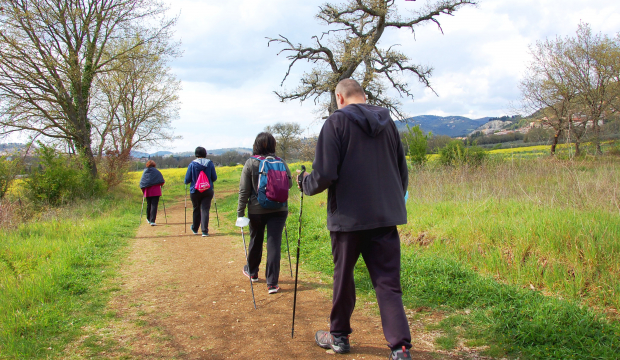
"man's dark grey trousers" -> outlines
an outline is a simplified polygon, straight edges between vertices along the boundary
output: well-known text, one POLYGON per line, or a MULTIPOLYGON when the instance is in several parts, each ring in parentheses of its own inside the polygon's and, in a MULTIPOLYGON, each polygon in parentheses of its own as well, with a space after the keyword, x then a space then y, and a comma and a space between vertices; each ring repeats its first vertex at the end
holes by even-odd
POLYGON ((396 226, 391 226, 368 230, 349 232, 331 232, 333 261, 335 266, 334 271, 333 305, 330 317, 331 321, 330 332, 335 336, 345 336, 351 333, 350 319, 355 306, 356 300, 354 277, 354 267, 361 253, 367 266, 373 286, 376 292, 384 334, 390 348, 397 349, 402 347, 411 348, 411 338, 409 326, 403 306, 400 278, 400 240, 396 226))

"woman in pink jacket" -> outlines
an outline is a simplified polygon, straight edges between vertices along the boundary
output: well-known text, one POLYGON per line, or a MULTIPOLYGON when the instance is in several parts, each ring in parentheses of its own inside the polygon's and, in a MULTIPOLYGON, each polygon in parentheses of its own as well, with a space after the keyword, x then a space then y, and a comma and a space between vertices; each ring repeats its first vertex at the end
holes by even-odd
POLYGON ((165 181, 160 171, 156 169, 156 163, 150 159, 146 164, 146 168, 143 173, 140 183, 140 187, 142 190, 147 202, 147 206, 146 215, 147 221, 151 226, 155 226, 156 224, 157 209, 160 196, 162 196, 162 186, 164 185, 165 181))

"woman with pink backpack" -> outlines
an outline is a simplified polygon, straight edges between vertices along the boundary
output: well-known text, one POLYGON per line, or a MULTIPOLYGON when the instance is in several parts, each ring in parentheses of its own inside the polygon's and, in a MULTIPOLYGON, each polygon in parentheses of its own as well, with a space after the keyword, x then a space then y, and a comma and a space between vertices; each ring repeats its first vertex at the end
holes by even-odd
POLYGON ((207 154, 206 149, 198 146, 195 150, 196 159, 189 164, 185 178, 185 185, 190 184, 190 197, 193 207, 193 220, 190 228, 195 235, 198 235, 199 228, 201 228, 203 237, 209 236, 209 214, 212 200, 214 196, 214 191, 213 184, 217 179, 214 163, 206 158, 207 154))

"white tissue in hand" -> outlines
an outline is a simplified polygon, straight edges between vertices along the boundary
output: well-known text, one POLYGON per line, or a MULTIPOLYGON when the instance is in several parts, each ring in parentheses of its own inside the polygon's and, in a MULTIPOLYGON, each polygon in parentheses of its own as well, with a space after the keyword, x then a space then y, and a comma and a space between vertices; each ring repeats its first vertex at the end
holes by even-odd
POLYGON ((238 227, 243 227, 248 226, 250 221, 249 218, 245 217, 239 217, 238 219, 237 217, 236 224, 234 224, 238 227))

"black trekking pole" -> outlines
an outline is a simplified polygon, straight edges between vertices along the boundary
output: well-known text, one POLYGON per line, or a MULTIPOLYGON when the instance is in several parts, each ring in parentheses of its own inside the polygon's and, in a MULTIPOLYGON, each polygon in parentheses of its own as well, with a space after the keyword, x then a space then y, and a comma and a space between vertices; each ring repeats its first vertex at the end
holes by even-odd
POLYGON ((290 255, 289 242, 288 238, 287 227, 285 223, 285 227, 284 227, 286 239, 287 244, 287 248, 289 263, 291 277, 293 276, 292 269, 291 259, 290 255))
POLYGON ((167 215, 166 211, 165 202, 163 195, 163 185, 162 188, 162 202, 163 204, 165 217, 166 223, 167 225, 167 215))
POLYGON ((299 224, 299 228, 297 250, 297 254, 296 267, 295 278, 294 299, 293 308, 292 331, 291 335, 294 339, 294 325, 295 321, 296 299, 297 295, 298 273, 300 253, 301 229, 302 222, 303 200, 303 179, 306 169, 304 165, 302 165, 302 171, 298 178, 298 185, 301 191, 300 201, 299 224))
POLYGON ((185 217, 184 228, 185 234, 187 231, 187 210, 187 184, 185 184, 185 197, 184 201, 185 211, 185 217))
POLYGON ((141 219, 143 211, 144 203, 145 196, 143 196, 141 211, 140 218, 140 222, 141 224, 141 219))
POLYGON ((218 226, 219 227, 220 225, 219 220, 219 216, 217 208, 217 203, 215 199, 215 203, 214 201, 215 205, 216 215, 218 226))
MULTIPOLYGON (((245 218, 238 218, 237 223, 236 221, 236 226, 240 227, 241 229, 243 241, 244 249, 246 260, 246 264, 248 268, 248 274, 250 274, 248 252, 247 252, 245 239, 243 227, 248 225, 249 223, 249 219, 245 218)), ((253 301, 254 307, 256 310, 255 296, 254 298, 253 285, 251 275, 249 277, 250 282, 253 301)))

